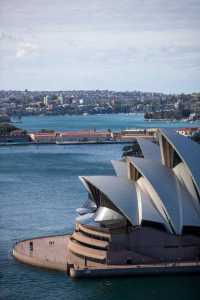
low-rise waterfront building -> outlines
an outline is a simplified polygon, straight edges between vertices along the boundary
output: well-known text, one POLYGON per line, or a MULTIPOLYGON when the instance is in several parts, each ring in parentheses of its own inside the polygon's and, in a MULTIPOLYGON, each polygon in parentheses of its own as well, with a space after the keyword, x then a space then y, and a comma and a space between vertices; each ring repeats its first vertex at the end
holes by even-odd
POLYGON ((128 140, 138 138, 138 137, 153 138, 156 136, 157 130, 156 128, 131 128, 133 129, 129 129, 123 130, 120 132, 119 139, 124 140, 128 140))
POLYGON ((200 131, 200 127, 193 127, 189 128, 191 127, 187 127, 185 128, 181 128, 177 130, 178 133, 183 135, 186 136, 190 137, 197 132, 200 131))
POLYGON ((57 137, 57 142, 84 142, 91 141, 98 142, 109 141, 111 138, 111 133, 107 131, 102 131, 88 130, 84 130, 82 131, 68 131, 60 132, 58 136, 57 137))
POLYGON ((36 143, 56 143, 56 141, 57 133, 55 132, 33 132, 35 133, 30 133, 29 135, 32 141, 36 143))
POLYGON ((111 138, 111 133, 107 131, 84 130, 83 130, 81 131, 73 131, 53 132, 36 132, 30 133, 30 136, 33 142, 38 143, 60 143, 81 142, 100 142, 109 141, 111 138))

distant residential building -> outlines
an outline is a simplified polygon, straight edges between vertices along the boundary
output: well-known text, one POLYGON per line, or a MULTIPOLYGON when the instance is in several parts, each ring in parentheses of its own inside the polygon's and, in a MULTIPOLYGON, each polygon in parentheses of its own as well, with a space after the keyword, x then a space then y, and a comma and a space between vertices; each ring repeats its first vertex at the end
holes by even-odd
POLYGON ((130 137, 141 136, 139 135, 144 136, 154 136, 157 131, 157 129, 155 128, 148 128, 150 129, 143 128, 145 129, 139 128, 134 128, 132 129, 128 129, 121 131, 121 137, 132 138, 130 137))
POLYGON ((48 101, 48 96, 44 96, 43 101, 45 106, 48 106, 49 102, 48 101))
POLYGON ((58 99, 61 105, 65 104, 64 103, 64 100, 62 95, 59 95, 58 99))
POLYGON ((178 133, 185 136, 189 136, 189 137, 193 135, 195 133, 199 131, 200 131, 200 127, 197 127, 193 128, 182 128, 177 130, 178 133))

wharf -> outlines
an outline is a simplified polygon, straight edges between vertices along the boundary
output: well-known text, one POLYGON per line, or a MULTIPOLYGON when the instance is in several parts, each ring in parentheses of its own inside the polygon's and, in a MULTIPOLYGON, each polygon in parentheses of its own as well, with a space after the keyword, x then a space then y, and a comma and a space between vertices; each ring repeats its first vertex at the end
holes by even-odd
POLYGON ((115 144, 129 144, 133 143, 136 138, 148 138, 152 139, 152 137, 150 137, 144 136, 146 137, 138 136, 133 139, 123 140, 97 141, 75 141, 57 142, 59 141, 53 142, 4 142, 0 143, 0 146, 7 146, 5 147, 12 146, 20 146, 37 145, 76 145, 96 145, 115 144))

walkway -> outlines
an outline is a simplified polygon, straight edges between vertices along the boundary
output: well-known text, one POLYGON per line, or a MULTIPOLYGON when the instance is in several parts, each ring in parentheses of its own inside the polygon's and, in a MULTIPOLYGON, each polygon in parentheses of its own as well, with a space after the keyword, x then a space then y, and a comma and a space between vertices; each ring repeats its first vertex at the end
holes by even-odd
POLYGON ((48 268, 62 271, 66 271, 67 267, 68 246, 68 242, 69 236, 67 235, 63 235, 61 236, 54 236, 44 237, 26 240, 20 242, 16 244, 13 250, 13 256, 17 258, 20 261, 31 265, 48 268))

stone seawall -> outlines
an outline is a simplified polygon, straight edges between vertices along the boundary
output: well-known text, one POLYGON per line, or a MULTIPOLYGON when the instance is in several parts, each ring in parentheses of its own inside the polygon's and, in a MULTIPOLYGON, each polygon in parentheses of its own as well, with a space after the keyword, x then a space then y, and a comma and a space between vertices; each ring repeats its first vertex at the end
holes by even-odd
POLYGON ((128 266, 122 265, 124 266, 108 266, 104 268, 88 268, 80 269, 70 268, 70 274, 69 272, 70 277, 75 278, 89 278, 108 277, 141 276, 152 275, 156 276, 157 275, 184 274, 195 274, 200 272, 200 263, 195 263, 189 262, 191 263, 180 264, 176 264, 170 263, 172 264, 154 265, 146 265, 128 266))

